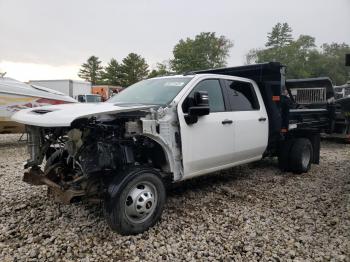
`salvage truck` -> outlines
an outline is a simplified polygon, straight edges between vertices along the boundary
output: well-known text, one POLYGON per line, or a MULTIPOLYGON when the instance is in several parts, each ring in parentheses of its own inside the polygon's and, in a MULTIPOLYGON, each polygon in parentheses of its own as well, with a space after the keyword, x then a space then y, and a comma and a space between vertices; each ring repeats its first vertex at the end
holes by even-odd
POLYGON ((48 195, 59 201, 66 203, 82 200, 98 201, 103 203, 106 220, 110 228, 122 234, 136 234, 144 231, 153 226, 161 216, 166 198, 166 185, 217 171, 260 160, 265 157, 277 157, 281 170, 297 173, 309 172, 311 164, 319 164, 320 148, 320 131, 329 124, 327 109, 299 109, 294 107, 285 80, 285 67, 278 62, 192 72, 181 75, 160 77, 144 80, 131 86, 104 103, 61 105, 29 109, 20 111, 13 116, 13 120, 26 125, 30 158, 25 165, 24 181, 33 185, 48 185, 48 195))

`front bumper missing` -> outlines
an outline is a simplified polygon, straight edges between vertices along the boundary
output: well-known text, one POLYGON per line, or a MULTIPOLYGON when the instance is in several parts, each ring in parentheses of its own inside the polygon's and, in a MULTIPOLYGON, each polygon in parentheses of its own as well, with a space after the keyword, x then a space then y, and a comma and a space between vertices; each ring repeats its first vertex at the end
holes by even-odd
POLYGON ((55 201, 58 202, 62 203, 67 204, 71 203, 72 199, 76 197, 80 197, 85 195, 85 191, 83 190, 64 189, 58 184, 51 180, 47 177, 45 176, 43 171, 38 167, 34 165, 29 171, 24 173, 23 180, 25 182, 31 185, 47 185, 49 188, 49 195, 52 196, 55 201))

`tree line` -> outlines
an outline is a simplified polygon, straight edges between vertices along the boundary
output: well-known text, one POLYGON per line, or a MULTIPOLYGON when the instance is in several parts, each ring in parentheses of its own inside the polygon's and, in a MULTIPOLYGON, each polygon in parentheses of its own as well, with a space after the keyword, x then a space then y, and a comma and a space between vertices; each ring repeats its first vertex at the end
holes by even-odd
POLYGON ((315 43, 316 39, 309 35, 301 35, 297 38, 292 38, 292 28, 286 23, 278 23, 273 27, 271 32, 267 36, 267 41, 264 48, 256 49, 252 49, 246 56, 247 64, 256 63, 260 63, 272 61, 277 61, 287 66, 287 78, 308 78, 324 76, 329 76, 336 85, 344 84, 349 78, 349 73, 350 69, 345 66, 345 54, 350 53, 350 46, 345 43, 325 43, 318 47, 315 43))
MULTIPOLYGON (((233 42, 224 36, 218 36, 213 32, 203 32, 192 38, 181 39, 173 48, 173 58, 167 61, 157 64, 155 69, 150 70, 146 61, 141 55, 134 53, 130 53, 119 63, 116 59, 112 58, 104 68, 97 56, 91 56, 86 63, 82 64, 78 76, 94 84, 120 85, 126 87, 143 79, 159 76, 211 68, 223 67, 227 65, 227 60, 230 50, 233 46, 233 42)), ((258 48, 250 50, 246 56, 246 64, 277 61, 287 66, 287 78, 304 78, 324 76, 329 76, 337 84, 342 84, 346 82, 348 78, 348 70, 345 66, 345 54, 350 52, 350 46, 345 43, 339 43, 323 44, 318 48, 315 43, 315 38, 309 35, 301 35, 297 38, 292 38, 292 28, 286 23, 277 23, 267 35, 267 40, 264 48, 258 48)))
POLYGON ((82 64, 81 68, 78 74, 79 77, 86 80, 90 82, 94 85, 99 84, 105 84, 119 86, 127 86, 140 80, 148 76, 148 66, 144 58, 139 55, 134 53, 131 53, 122 60, 122 63, 118 63, 116 59, 112 58, 107 65, 108 66, 103 67, 98 57, 94 56, 89 57, 86 63, 82 64))
POLYGON ((141 55, 134 53, 129 53, 119 64, 116 59, 112 58, 104 68, 98 57, 94 56, 89 57, 87 62, 82 64, 78 74, 79 77, 94 84, 120 85, 126 87, 143 79, 159 76, 185 72, 195 70, 210 68, 222 67, 226 65, 226 59, 228 58, 230 49, 233 45, 231 41, 224 36, 218 36, 213 32, 202 32, 193 39, 189 38, 184 40, 182 39, 176 44, 173 50, 174 58, 162 63, 157 63, 156 68, 150 71, 145 59, 141 55))

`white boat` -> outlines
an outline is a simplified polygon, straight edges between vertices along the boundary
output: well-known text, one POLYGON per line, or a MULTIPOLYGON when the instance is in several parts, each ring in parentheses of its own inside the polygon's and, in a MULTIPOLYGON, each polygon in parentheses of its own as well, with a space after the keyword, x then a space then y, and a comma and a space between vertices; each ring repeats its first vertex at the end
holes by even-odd
POLYGON ((60 92, 40 86, 30 85, 24 83, 7 77, 0 77, 0 133, 20 133, 24 132, 24 125, 11 121, 10 117, 16 112, 22 109, 44 106, 49 105, 54 105, 77 102, 76 100, 60 92))

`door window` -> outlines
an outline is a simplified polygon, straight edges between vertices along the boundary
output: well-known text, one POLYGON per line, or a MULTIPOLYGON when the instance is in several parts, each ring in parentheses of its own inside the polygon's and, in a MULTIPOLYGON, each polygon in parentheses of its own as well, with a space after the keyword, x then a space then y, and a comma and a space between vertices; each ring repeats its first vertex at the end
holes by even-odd
POLYGON ((245 111, 256 110, 260 109, 257 97, 253 87, 251 83, 247 82, 228 80, 226 80, 226 81, 228 88, 228 98, 231 106, 231 110, 234 111, 245 111))
POLYGON ((182 106, 184 114, 188 112, 188 108, 194 105, 194 93, 197 91, 206 91, 208 92, 209 102, 210 112, 221 112, 225 111, 225 107, 221 86, 219 80, 215 79, 207 79, 209 80, 204 80, 197 84, 188 96, 184 102, 182 106))

